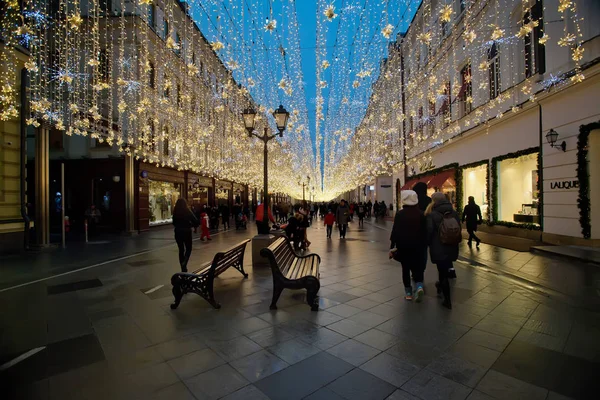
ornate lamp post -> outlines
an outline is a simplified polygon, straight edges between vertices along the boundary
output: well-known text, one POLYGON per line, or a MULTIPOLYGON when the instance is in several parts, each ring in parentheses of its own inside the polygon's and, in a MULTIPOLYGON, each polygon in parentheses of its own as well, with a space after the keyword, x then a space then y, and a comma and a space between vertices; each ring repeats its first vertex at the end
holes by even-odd
POLYGON ((303 190, 303 202, 305 202, 305 187, 307 187, 310 183, 310 177, 308 176, 306 176, 306 181, 304 181, 299 175, 298 180, 298 185, 301 185, 303 190))
POLYGON ((268 234, 270 229, 268 212, 269 208, 268 183, 268 142, 278 136, 282 137, 287 125, 289 114, 281 104, 278 109, 274 111, 273 115, 275 119, 276 125, 279 132, 274 135, 269 135, 268 130, 268 125, 265 123, 264 132, 262 135, 257 134, 255 128, 256 121, 255 119, 257 112, 251 108, 244 110, 242 114, 246 131, 248 132, 249 137, 255 136, 264 142, 264 176, 263 199, 263 207, 264 213, 262 226, 259 226, 259 234, 268 234))

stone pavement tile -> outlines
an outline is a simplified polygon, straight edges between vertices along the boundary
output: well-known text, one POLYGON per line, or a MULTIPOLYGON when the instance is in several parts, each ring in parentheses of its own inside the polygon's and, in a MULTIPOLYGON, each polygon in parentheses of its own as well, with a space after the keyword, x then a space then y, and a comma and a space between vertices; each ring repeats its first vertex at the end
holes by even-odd
POLYGON ((225 361, 216 353, 212 349, 206 348, 168 361, 168 363, 181 379, 186 379, 198 374, 225 364, 225 361))
POLYGON ((386 398, 395 390, 394 386, 360 369, 355 369, 326 386, 344 398, 350 400, 382 400, 386 398))
POLYGON ((348 318, 348 319, 361 324, 372 328, 377 326, 390 319, 390 317, 383 316, 369 311, 363 311, 348 318))
POLYGON ((94 329, 99 340, 103 347, 110 347, 117 350, 130 351, 146 347, 152 344, 144 333, 129 316, 121 316, 110 318, 111 322, 105 325, 97 326, 94 329))
POLYGON ((304 398, 304 400, 344 400, 344 398, 340 396, 328 387, 323 387, 310 395, 304 398))
POLYGON ((391 318, 399 316, 404 308, 404 303, 401 307, 393 304, 388 303, 384 303, 374 307, 367 311, 391 318))
POLYGON ((522 317, 527 318, 531 316, 536 308, 525 308, 520 306, 514 305, 507 305, 501 304, 489 314, 494 315, 501 313, 508 314, 512 316, 522 317))
POLYGON ((440 400, 444 399, 459 400, 465 399, 472 390, 465 386, 448 379, 426 370, 422 370, 406 383, 402 387, 402 389, 412 394, 425 400, 440 400))
POLYGON ((419 399, 411 394, 400 389, 395 390, 390 396, 385 399, 387 400, 419 400, 419 399))
POLYGON ((600 328, 592 326, 588 326, 587 324, 576 322, 573 327, 566 344, 564 351, 567 354, 586 359, 590 361, 600 362, 600 341, 596 338, 600 337, 600 328))
POLYGON ((258 315, 258 317, 267 322, 274 325, 278 325, 295 319, 293 315, 283 310, 270 310, 269 312, 263 313, 258 315))
POLYGON ((221 357, 226 361, 229 362, 259 351, 262 349, 260 346, 244 336, 241 336, 236 338, 228 340, 210 340, 206 342, 207 346, 212 349, 221 357))
POLYGON ((177 382, 175 384, 160 390, 155 393, 151 398, 151 400, 171 400, 175 399, 180 400, 195 400, 195 398, 189 390, 187 386, 182 382, 177 382))
POLYGON ((528 383, 496 371, 490 370, 484 377, 477 386, 476 389, 496 399, 503 400, 545 400, 549 390, 528 383))
POLYGON ((326 298, 326 299, 341 303, 344 303, 350 301, 359 297, 359 296, 354 295, 344 292, 338 292, 327 295, 323 295, 322 298, 326 298))
POLYGON ((145 368, 149 366, 161 363, 165 361, 161 354, 154 348, 149 347, 147 348, 141 349, 131 353, 124 353, 120 351, 116 351, 109 349, 105 350, 105 354, 108 364, 117 371, 124 374, 131 373, 145 368))
POLYGON ((444 377, 469 387, 475 387, 480 380, 486 373, 487 369, 464 359, 447 353, 442 355, 427 366, 427 369, 436 373, 444 377))
POLYGON ((266 328, 259 331, 256 331, 246 335, 248 338, 259 345, 264 348, 292 339, 299 334, 291 329, 286 329, 280 326, 270 326, 266 328))
POLYGON ((378 291, 380 292, 375 292, 370 294, 363 297, 362 298, 366 299, 371 300, 378 303, 384 303, 389 301, 395 298, 399 297, 402 292, 400 291, 395 292, 397 293, 383 293, 383 291, 378 291))
POLYGON ((477 390, 473 390, 469 396, 468 395, 467 400, 493 400, 494 398, 488 395, 477 390))
POLYGON ((330 329, 323 327, 315 331, 310 333, 300 335, 298 339, 304 342, 314 346, 322 350, 326 350, 342 342, 349 338, 330 329))
MULTIPOLYGON (((319 308, 321 310, 325 310, 329 308, 333 307, 337 305, 342 304, 342 301, 337 301, 331 298, 324 297, 320 297, 318 298, 319 308)), ((311 307, 306 306, 309 311, 311 307)), ((340 292, 335 292, 338 293, 342 293, 340 292)))
POLYGON ((492 367, 493 370, 536 386, 545 388, 570 397, 579 398, 584 398, 586 393, 596 393, 600 391, 600 384, 597 373, 600 368, 600 364, 536 346, 523 342, 514 340, 492 367))
POLYGON ((355 366, 360 366, 380 353, 381 351, 352 339, 349 339, 327 350, 327 352, 355 366))
POLYGON ((297 339, 293 339, 287 341, 278 343, 268 348, 269 351, 288 363, 290 364, 294 364, 312 356, 322 351, 316 347, 297 339))
POLYGON ((346 303, 348 305, 359 308, 362 310, 367 310, 376 306, 382 303, 367 299, 365 297, 361 297, 356 299, 355 299, 346 303))
POLYGON ((489 369, 502 353, 497 351, 468 342, 459 342, 448 349, 448 353, 476 364, 486 369, 489 369))
POLYGON ((358 341, 368 345, 379 350, 384 351, 388 349, 397 343, 400 339, 395 336, 377 329, 372 329, 353 338, 358 341))
POLYGON ((499 322, 499 319, 492 316, 485 317, 474 326, 476 329, 490 333, 493 333, 511 339, 516 335, 521 328, 521 324, 507 323, 499 322))
POLYGON ((478 315, 473 314, 466 312, 456 311, 458 312, 452 312, 444 319, 451 322, 469 327, 473 327, 477 325, 481 321, 483 317, 478 315))
POLYGON ((263 378, 281 370, 287 367, 288 363, 267 351, 263 350, 232 362, 230 364, 250 382, 255 382, 263 378))
POLYGON ((260 318, 256 317, 251 317, 240 320, 234 321, 230 321, 229 327, 243 334, 251 333, 265 328, 271 325, 271 324, 260 318))
POLYGON ((89 318, 93 325, 99 324, 103 319, 115 317, 125 315, 125 311, 120 307, 115 307, 110 309, 94 312, 88 314, 89 318))
POLYGON ((269 400, 269 398, 263 393, 253 385, 249 385, 240 389, 235 392, 228 395, 222 398, 222 400, 269 400))
POLYGON ((362 324, 348 319, 345 319, 329 325, 328 324, 328 328, 348 337, 353 337, 358 335, 370 329, 371 327, 362 324))
POLYGON ((339 305, 328 309, 328 312, 330 312, 340 316, 344 318, 347 318, 355 314, 359 314, 362 310, 358 308, 350 306, 346 304, 341 304, 339 305))
POLYGON ((349 364, 325 352, 322 352, 313 356, 259 381, 254 385, 272 400, 292 400, 301 399, 312 393, 350 371, 353 367, 349 364))
POLYGON ((397 387, 400 387, 419 371, 419 367, 400 360, 386 353, 381 353, 360 367, 361 369, 370 373, 373 375, 378 377, 397 387))
MULTIPOLYGON (((340 316, 326 311, 321 310, 317 312, 312 311, 310 314, 304 316, 304 319, 314 324, 321 326, 326 326, 334 323, 339 321, 344 318, 340 316)), ((309 309, 307 305, 307 308, 310 312, 310 307, 309 309)))
POLYGON ((503 351, 510 342, 510 339, 505 337, 486 332, 476 329, 471 329, 458 341, 459 343, 466 342, 472 343, 498 351, 503 351))
POLYGON ((128 388, 127 390, 138 395, 145 394, 152 394, 179 381, 179 378, 167 363, 162 363, 144 369, 129 375, 125 377, 126 384, 128 388))
POLYGON ((193 394, 199 400, 216 400, 234 392, 248 384, 248 382, 245 378, 229 365, 224 365, 198 375, 185 381, 186 385, 193 394))
POLYGON ((333 290, 340 291, 344 291, 352 289, 352 286, 347 285, 342 283, 333 283, 335 284, 323 285, 326 287, 333 290))
POLYGON ((198 350, 206 348, 206 346, 198 336, 194 335, 190 335, 181 338, 161 343, 153 347, 159 352, 163 359, 167 361, 198 350))
POLYGON ((559 338, 567 338, 571 331, 573 326, 573 322, 569 320, 561 319, 556 319, 551 321, 545 320, 538 320, 531 318, 523 324, 523 329, 525 329, 553 336, 559 338))
POLYGON ((407 363, 423 368, 436 358, 442 354, 443 350, 440 348, 433 346, 424 345, 412 342, 401 340, 385 352, 407 363))
POLYGON ((547 334, 541 333, 526 329, 521 329, 514 339, 551 350, 558 351, 562 351, 565 346, 567 338, 563 337, 564 338, 552 336, 547 334))
POLYGON ((368 295, 372 292, 366 289, 357 287, 353 287, 353 288, 344 291, 344 292, 357 297, 360 297, 368 295))
POLYGON ((550 391, 547 396, 546 400, 573 400, 571 397, 565 396, 552 391, 550 391))

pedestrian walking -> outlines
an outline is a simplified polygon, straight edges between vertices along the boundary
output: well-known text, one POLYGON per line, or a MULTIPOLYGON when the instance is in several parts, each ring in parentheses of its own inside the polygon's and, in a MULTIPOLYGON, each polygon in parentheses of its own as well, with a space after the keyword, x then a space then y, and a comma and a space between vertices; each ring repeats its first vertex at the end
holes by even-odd
POLYGON ((416 302, 421 302, 424 296, 423 282, 424 278, 424 268, 422 264, 422 256, 423 248, 427 248, 426 235, 426 227, 425 216, 418 206, 418 196, 414 191, 410 190, 402 191, 401 197, 403 208, 396 213, 390 238, 391 244, 390 257, 401 263, 402 267, 402 271, 403 283, 405 287, 405 299, 409 301, 413 300, 413 289, 411 281, 411 272, 416 286, 416 302))
POLYGON ((192 250, 192 228, 197 227, 199 222, 189 208, 185 199, 180 198, 177 201, 173 211, 172 222, 174 226, 175 239, 179 250, 179 260, 182 273, 183 272, 187 272, 187 266, 192 250))
POLYGON ((431 261, 436 265, 438 270, 439 280, 436 284, 438 294, 443 294, 444 300, 443 305, 447 308, 452 309, 450 292, 449 277, 450 270, 453 269, 453 262, 457 260, 458 256, 458 246, 462 238, 461 231, 460 218, 444 194, 440 192, 435 192, 432 197, 432 203, 428 208, 428 214, 426 211, 427 235, 427 240, 429 245, 431 261))
POLYGON ((345 200, 342 199, 336 211, 336 221, 340 234, 340 239, 345 239, 348 224, 349 216, 349 209, 346 204, 345 200))
POLYGON ((364 204, 361 201, 358 206, 357 210, 359 221, 359 228, 362 227, 364 227, 364 219, 366 210, 364 209, 366 208, 364 204))
POLYGON ((332 211, 330 209, 324 219, 324 224, 326 227, 327 234, 327 238, 330 239, 331 237, 333 225, 335 221, 335 217, 332 211))
POLYGON ((469 235, 468 242, 468 246, 472 248, 472 240, 476 240, 476 246, 478 249, 481 241, 475 234, 479 225, 483 221, 480 207, 476 204, 473 196, 468 196, 468 205, 464 209, 462 217, 462 221, 466 223, 466 228, 469 235))
POLYGON ((201 235, 200 239, 203 241, 208 240, 212 240, 210 236, 210 225, 209 221, 210 219, 209 217, 207 208, 205 207, 203 211, 200 216, 201 216, 200 220, 201 226, 201 235))
MULTIPOLYGON (((413 186, 412 190, 416 192, 418 197, 419 203, 418 205, 420 210, 425 214, 427 214, 426 210, 431 203, 432 205, 432 200, 427 194, 427 184, 423 182, 418 182, 413 186)), ((422 252, 422 258, 423 268, 426 269, 428 258, 428 254, 427 247, 425 247, 422 252)))

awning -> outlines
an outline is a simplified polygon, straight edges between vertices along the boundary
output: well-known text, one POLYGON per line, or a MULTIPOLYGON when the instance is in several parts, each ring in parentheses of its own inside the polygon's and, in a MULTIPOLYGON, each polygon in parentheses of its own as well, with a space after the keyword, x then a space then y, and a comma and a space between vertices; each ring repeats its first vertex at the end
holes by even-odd
POLYGON ((429 188, 439 188, 449 179, 454 179, 455 173, 455 169, 451 169, 449 170, 443 171, 434 176, 429 182, 428 185, 429 188))
POLYGON ((409 179, 401 188, 400 190, 408 190, 412 189, 412 186, 419 180, 417 179, 409 179))

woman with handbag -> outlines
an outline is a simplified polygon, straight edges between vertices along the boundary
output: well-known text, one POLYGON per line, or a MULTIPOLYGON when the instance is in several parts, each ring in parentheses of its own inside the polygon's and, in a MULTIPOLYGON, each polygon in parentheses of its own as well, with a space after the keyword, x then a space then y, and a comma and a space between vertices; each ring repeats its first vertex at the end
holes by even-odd
POLYGON ((409 301, 413 300, 413 289, 411 281, 411 272, 416 284, 416 293, 415 298, 416 302, 421 302, 424 295, 423 285, 424 275, 424 268, 422 255, 427 246, 426 235, 426 223, 424 215, 418 205, 419 201, 416 192, 409 190, 401 191, 401 199, 403 208, 396 213, 390 239, 391 243, 391 248, 389 256, 402 264, 403 276, 403 281, 405 288, 405 299, 409 301))

